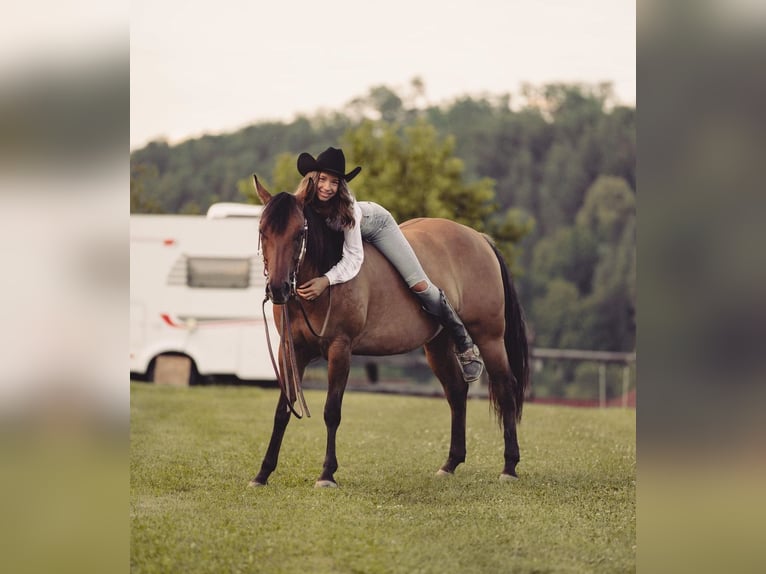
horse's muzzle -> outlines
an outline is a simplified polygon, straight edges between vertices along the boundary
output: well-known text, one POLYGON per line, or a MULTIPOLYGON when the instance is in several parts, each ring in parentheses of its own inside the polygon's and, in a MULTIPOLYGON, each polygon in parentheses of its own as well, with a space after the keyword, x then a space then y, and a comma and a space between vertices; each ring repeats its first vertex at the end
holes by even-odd
POLYGON ((280 305, 286 304, 290 298, 291 294, 291 284, 286 281, 282 282, 268 282, 266 286, 266 297, 271 300, 273 304, 280 305))

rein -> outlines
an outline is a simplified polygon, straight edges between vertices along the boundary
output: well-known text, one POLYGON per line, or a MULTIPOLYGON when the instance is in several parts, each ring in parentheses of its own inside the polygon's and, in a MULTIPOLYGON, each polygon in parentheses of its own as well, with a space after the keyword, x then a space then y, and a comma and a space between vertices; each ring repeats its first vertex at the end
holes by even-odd
MULTIPOLYGON (((273 352, 265 309, 265 304, 271 297, 267 281, 266 293, 262 305, 262 311, 270 359, 281 390, 287 401, 287 410, 293 414, 296 418, 301 419, 305 415, 310 419, 311 415, 304 396, 300 377, 295 359, 295 350, 292 329, 287 304, 282 305, 282 318, 283 334, 280 339, 280 349, 282 353, 281 365, 277 365, 273 352), (300 415, 295 409, 290 396, 294 396, 299 403, 300 415)), ((290 274, 290 299, 294 298, 298 304, 308 328, 315 337, 322 338, 328 325, 332 303, 332 288, 328 285, 328 307, 320 334, 316 332, 297 294, 297 275, 305 257, 308 231, 308 223, 305 219, 301 236, 300 245, 293 269, 290 274)), ((268 278, 268 270, 264 264, 264 276, 268 278)), ((258 251, 260 252, 260 233, 258 251)))
POLYGON ((300 420, 305 414, 309 419, 311 415, 305 399, 295 359, 295 353, 289 314, 285 304, 282 308, 282 324, 287 336, 281 337, 280 346, 282 353, 282 361, 279 368, 274 357, 265 310, 265 305, 269 298, 267 294, 262 303, 262 308, 268 348, 272 366, 282 393, 287 401, 287 410, 300 420), (300 414, 294 409, 291 398, 291 390, 299 401, 300 409, 300 414), (292 390, 290 386, 292 382, 292 390))
POLYGON ((299 297, 295 298, 303 315, 304 319, 312 334, 318 338, 323 338, 328 324, 332 303, 332 287, 331 285, 327 287, 328 295, 328 306, 322 328, 318 334, 312 325, 299 297))

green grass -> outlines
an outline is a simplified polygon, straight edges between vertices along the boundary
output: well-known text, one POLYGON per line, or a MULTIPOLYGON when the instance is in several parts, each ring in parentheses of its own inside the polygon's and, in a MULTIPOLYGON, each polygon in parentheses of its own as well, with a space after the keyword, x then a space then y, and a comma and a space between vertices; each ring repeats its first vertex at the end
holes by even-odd
POLYGON ((325 430, 322 415, 324 392, 305 392, 313 417, 289 422, 279 466, 265 488, 246 488, 258 469, 270 435, 277 391, 272 389, 215 387, 181 389, 134 383, 131 388, 131 571, 136 572, 310 572, 314 573, 513 572, 635 572, 635 410, 593 410, 527 404, 520 430, 520 480, 510 484, 497 480, 502 467, 502 437, 485 400, 468 401, 467 459, 453 477, 439 478, 434 474, 446 458, 449 445, 449 409, 445 400, 347 392, 338 439, 338 489, 313 489, 324 458, 325 430))

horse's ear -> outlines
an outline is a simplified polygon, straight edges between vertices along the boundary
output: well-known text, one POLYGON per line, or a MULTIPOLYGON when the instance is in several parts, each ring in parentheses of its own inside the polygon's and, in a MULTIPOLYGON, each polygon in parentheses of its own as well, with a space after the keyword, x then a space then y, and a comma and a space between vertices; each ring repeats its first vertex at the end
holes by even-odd
POLYGON ((272 196, 271 195, 266 188, 262 186, 257 177, 256 174, 253 174, 253 178, 256 190, 259 197, 264 205, 268 203, 272 196))

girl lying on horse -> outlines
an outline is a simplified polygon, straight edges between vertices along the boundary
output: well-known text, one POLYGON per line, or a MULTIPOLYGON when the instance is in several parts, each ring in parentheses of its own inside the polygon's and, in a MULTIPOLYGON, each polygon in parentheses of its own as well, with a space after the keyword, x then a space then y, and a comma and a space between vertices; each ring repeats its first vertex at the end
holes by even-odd
POLYGON ((367 201, 356 201, 347 185, 361 170, 361 166, 345 173, 345 157, 342 150, 330 147, 314 158, 308 153, 301 153, 297 161, 298 170, 303 177, 295 195, 322 217, 330 228, 343 232, 344 240, 341 260, 323 275, 306 281, 298 287, 297 292, 302 298, 311 301, 320 296, 328 286, 349 281, 359 273, 364 259, 363 240, 373 245, 388 259, 420 301, 424 310, 435 317, 452 336, 464 380, 469 383, 480 378, 484 366, 478 350, 462 321, 442 291, 430 281, 413 250, 390 213, 380 205, 367 201))

